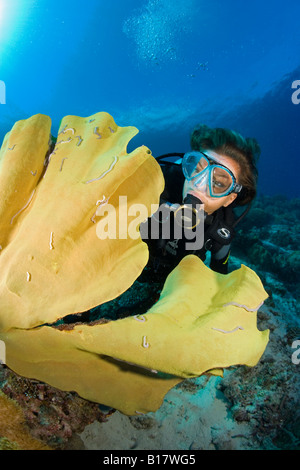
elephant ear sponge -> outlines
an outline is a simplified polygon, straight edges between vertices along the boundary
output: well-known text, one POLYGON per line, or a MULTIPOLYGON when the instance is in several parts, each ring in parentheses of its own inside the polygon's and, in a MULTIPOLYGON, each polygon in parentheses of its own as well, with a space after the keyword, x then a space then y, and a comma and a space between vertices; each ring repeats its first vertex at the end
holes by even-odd
POLYGON ((130 415, 158 410, 168 390, 185 378, 197 376, 234 365, 244 364, 252 367, 258 362, 268 343, 269 331, 258 331, 257 326, 257 310, 267 295, 257 275, 250 269, 244 266, 228 275, 222 275, 211 271, 197 256, 191 255, 184 258, 168 277, 158 302, 144 315, 126 318, 104 324, 79 324, 70 330, 61 330, 48 326, 26 330, 15 329, 0 335, 7 345, 7 365, 18 373, 44 381, 62 390, 74 390, 86 399, 108 405, 130 415))
MULTIPOLYGON (((210 270, 198 257, 191 255, 184 258, 168 277, 158 302, 145 314, 102 324, 76 324, 68 330, 61 330, 49 325, 62 316, 86 310, 116 297, 132 285, 148 261, 148 248, 140 237, 98 238, 96 227, 103 216, 99 210, 109 203, 115 208, 117 219, 125 221, 120 196, 126 196, 128 206, 135 203, 145 205, 150 215, 150 205, 158 203, 164 180, 159 166, 146 147, 140 147, 128 155, 126 145, 137 130, 131 127, 119 128, 108 113, 99 113, 89 118, 69 116, 63 119, 55 148, 43 164, 49 147, 50 119, 40 115, 18 123, 5 138, 0 155, 0 246, 0 340, 5 342, 7 366, 19 374, 46 382, 61 390, 73 390, 86 399, 111 406, 129 415, 154 411, 160 406, 167 391, 186 377, 193 377, 208 373, 220 373, 220 369, 239 364, 255 366, 266 348, 269 332, 257 330, 257 311, 267 295, 257 275, 245 266, 225 276, 210 270)), ((131 220, 128 214, 126 221, 129 227, 131 220)))
POLYGON ((127 204, 144 203, 150 216, 151 204, 157 204, 164 185, 163 175, 158 164, 152 156, 150 150, 143 146, 127 155, 126 150, 128 142, 139 131, 133 127, 118 127, 111 116, 106 113, 99 113, 87 118, 67 116, 62 120, 55 148, 45 161, 49 143, 51 120, 48 116, 38 115, 16 123, 10 133, 6 135, 0 153, 0 269, 1 274, 0 291, 0 328, 31 328, 46 323, 50 323, 67 314, 81 312, 115 298, 130 287, 148 262, 148 248, 141 238, 100 239, 97 233, 97 224, 101 218, 97 214, 100 205, 109 204, 116 208, 116 221, 120 219, 119 195, 127 198, 127 204))

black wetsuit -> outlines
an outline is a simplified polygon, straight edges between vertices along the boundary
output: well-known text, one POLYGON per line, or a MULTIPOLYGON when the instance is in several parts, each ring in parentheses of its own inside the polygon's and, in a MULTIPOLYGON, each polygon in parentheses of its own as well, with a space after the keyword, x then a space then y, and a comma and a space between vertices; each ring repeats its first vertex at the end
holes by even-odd
MULTIPOLYGON (((220 208, 211 215, 205 217, 204 228, 204 242, 201 249, 195 250, 186 249, 186 244, 184 240, 164 239, 154 240, 150 238, 148 233, 147 239, 143 238, 148 245, 150 256, 148 267, 153 270, 158 275, 166 276, 180 261, 185 255, 194 254, 204 261, 208 250, 211 253, 210 268, 215 271, 224 274, 228 273, 228 261, 231 243, 234 236, 234 227, 235 217, 232 208, 229 206, 220 208)), ((182 192, 185 179, 181 168, 181 164, 175 164, 168 166, 162 164, 162 169, 165 179, 165 188, 160 199, 160 205, 166 202, 174 204, 182 204, 182 192)), ((151 217, 147 223, 151 222, 151 217)))

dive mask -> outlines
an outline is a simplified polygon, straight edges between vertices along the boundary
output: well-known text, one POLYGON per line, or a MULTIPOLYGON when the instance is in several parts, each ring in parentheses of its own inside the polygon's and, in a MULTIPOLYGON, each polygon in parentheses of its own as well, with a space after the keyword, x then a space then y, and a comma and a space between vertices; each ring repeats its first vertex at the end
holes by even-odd
POLYGON ((191 182, 193 186, 196 190, 200 190, 206 185, 206 190, 209 196, 214 197, 223 197, 228 195, 233 192, 238 193, 242 190, 242 185, 238 184, 233 174, 230 169, 216 161, 202 152, 194 151, 185 154, 182 161, 182 167, 183 173, 187 181, 191 182))

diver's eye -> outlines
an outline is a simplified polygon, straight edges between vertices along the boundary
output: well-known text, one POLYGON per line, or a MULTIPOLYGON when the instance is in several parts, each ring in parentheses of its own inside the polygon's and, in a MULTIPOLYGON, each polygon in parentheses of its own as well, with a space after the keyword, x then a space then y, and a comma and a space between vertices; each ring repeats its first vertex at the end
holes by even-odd
POLYGON ((213 179, 213 185, 215 188, 222 189, 226 189, 225 183, 224 185, 222 182, 215 179, 213 179))

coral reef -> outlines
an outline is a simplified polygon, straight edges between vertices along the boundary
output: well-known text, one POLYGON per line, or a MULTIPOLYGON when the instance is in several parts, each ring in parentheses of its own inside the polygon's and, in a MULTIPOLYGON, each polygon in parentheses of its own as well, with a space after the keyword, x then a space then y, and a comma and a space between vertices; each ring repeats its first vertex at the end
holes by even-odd
POLYGON ((237 234, 232 253, 239 258, 251 266, 255 266, 255 269, 264 280, 267 272, 272 275, 282 282, 286 282, 290 291, 298 296, 299 290, 298 276, 300 264, 300 254, 299 250, 300 242, 300 199, 295 199, 289 200, 284 197, 259 196, 246 218, 237 227, 237 234))
POLYGON ((74 433, 82 432, 85 427, 96 420, 103 423, 107 418, 100 410, 98 405, 87 401, 81 398, 74 392, 64 392, 54 388, 47 384, 34 380, 21 377, 2 364, 0 368, 0 386, 2 401, 5 396, 9 407, 9 417, 7 421, 1 407, 0 432, 0 444, 8 450, 21 448, 27 450, 41 448, 64 449, 74 433), (22 428, 22 423, 26 424, 26 434, 31 437, 22 445, 17 438, 18 434, 22 428), (15 407, 23 416, 11 427, 11 411, 15 407))
POLYGON ((228 409, 236 421, 249 423, 251 430, 251 438, 248 446, 258 449, 300 449, 300 429, 299 394, 300 380, 298 366, 292 362, 292 353, 291 344, 294 339, 299 337, 300 329, 291 331, 291 324, 285 320, 284 314, 269 307, 263 307, 260 312, 258 321, 261 326, 270 328, 271 332, 270 339, 266 353, 255 369, 241 367, 235 369, 220 382, 219 388, 229 401, 228 409))
POLYGON ((299 292, 300 200, 281 197, 260 196, 245 220, 241 223, 233 250, 232 266, 236 268, 242 261, 253 267, 260 276, 269 295, 264 307, 258 313, 258 328, 270 328, 270 340, 264 356, 255 369, 240 367, 224 378, 219 387, 230 402, 229 408, 236 420, 249 423, 252 429, 251 444, 253 448, 268 449, 300 449, 299 409, 300 401, 299 394, 300 382, 299 365, 292 362, 292 343, 300 338, 299 305, 297 301, 299 292))
POLYGON ((14 401, 8 398, 5 394, 0 391, 0 450, 50 450, 50 448, 37 439, 33 438, 25 423, 25 419, 22 408, 14 401))

